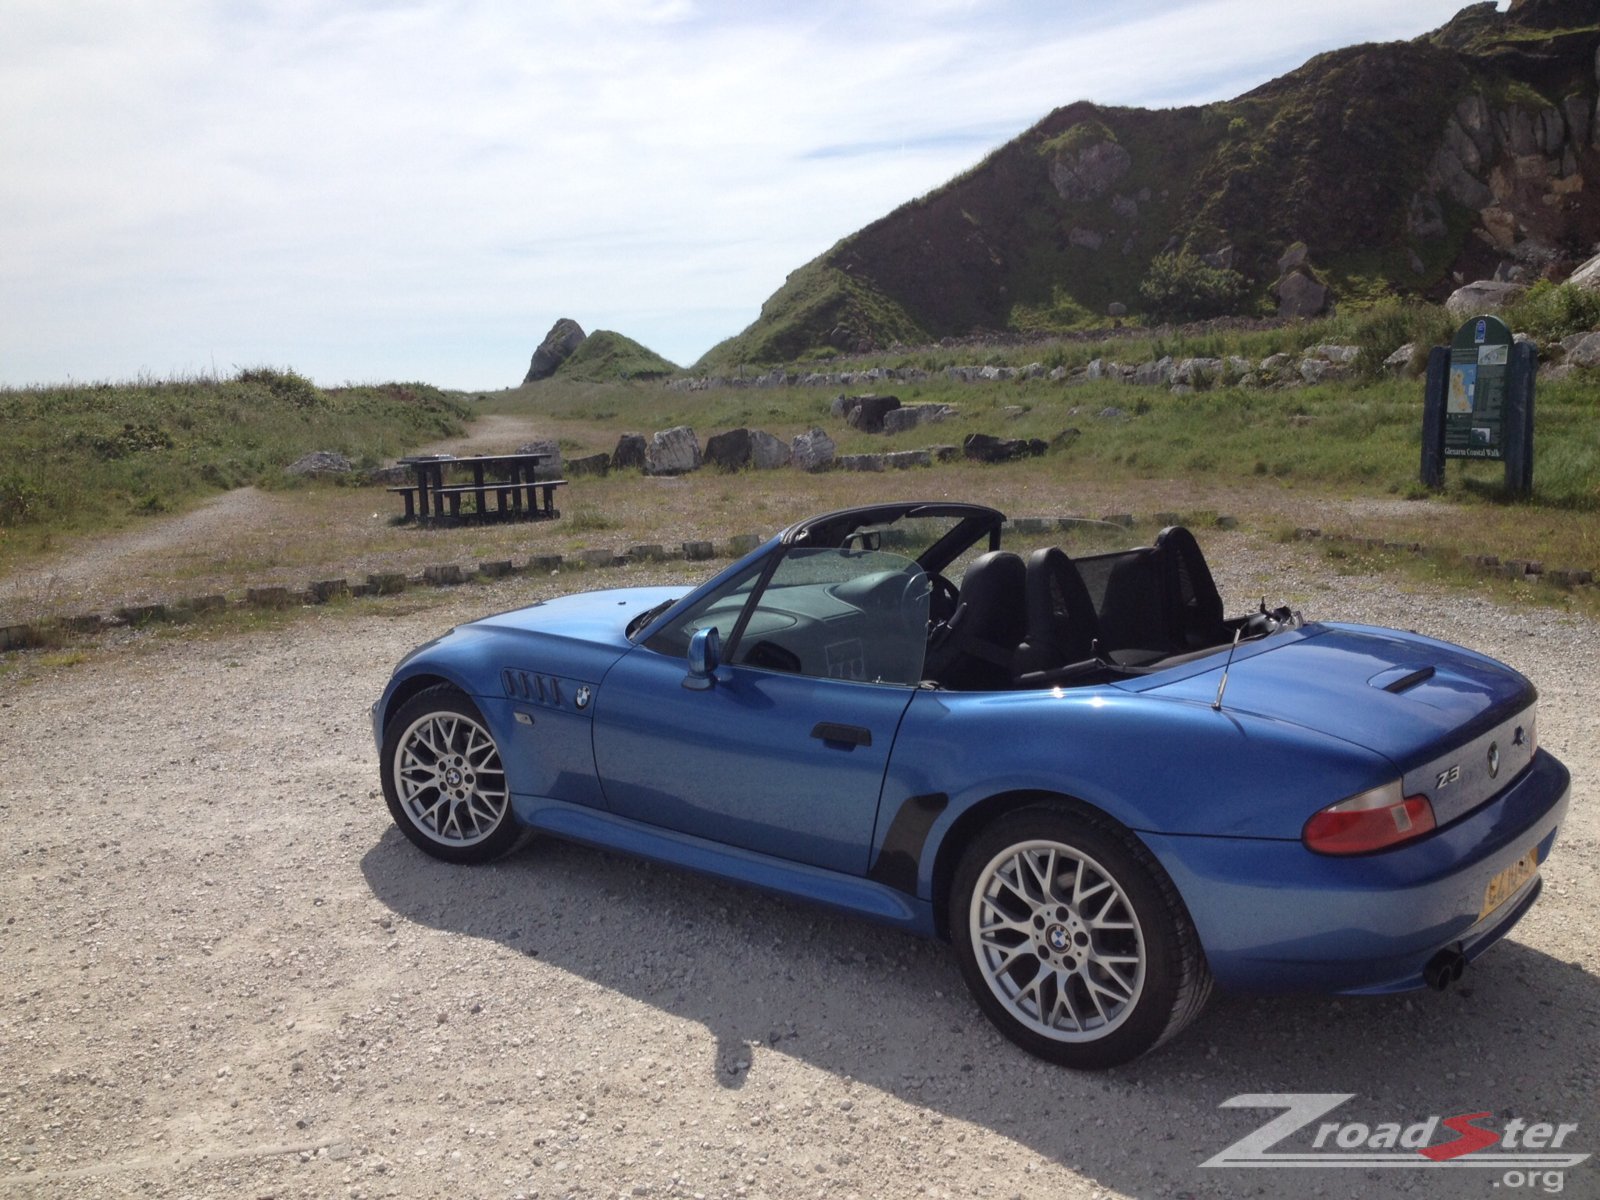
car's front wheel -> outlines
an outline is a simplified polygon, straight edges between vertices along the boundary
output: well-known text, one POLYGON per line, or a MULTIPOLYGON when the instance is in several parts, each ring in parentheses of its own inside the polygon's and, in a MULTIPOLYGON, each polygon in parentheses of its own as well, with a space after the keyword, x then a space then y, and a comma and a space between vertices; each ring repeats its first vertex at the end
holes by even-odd
POLYGON ((1192 923, 1169 878, 1133 835, 1096 814, 1064 805, 1042 805, 1011 811, 986 828, 967 849, 956 872, 950 900, 950 928, 964 978, 981 1009, 1007 1037, 1031 1053, 1069 1067, 1095 1069, 1127 1062, 1176 1034, 1198 1014, 1210 992, 1211 978, 1192 923))
POLYGON ((456 863, 482 863, 502 855, 517 842, 520 830, 510 810, 510 798, 500 751, 474 704, 455 687, 437 686, 422 691, 402 705, 386 726, 382 752, 382 782, 390 813, 407 838, 433 857, 456 863))

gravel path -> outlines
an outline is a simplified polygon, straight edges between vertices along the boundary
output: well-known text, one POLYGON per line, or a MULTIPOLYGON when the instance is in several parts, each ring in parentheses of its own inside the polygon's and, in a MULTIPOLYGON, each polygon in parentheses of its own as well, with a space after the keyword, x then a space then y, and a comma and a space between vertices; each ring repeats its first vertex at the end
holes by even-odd
MULTIPOLYGON (((402 597, 348 613, 308 612, 283 630, 199 637, 126 635, 75 666, 0 674, 0 863, 0 1195, 81 1197, 978 1197, 1507 1195, 1498 1172, 1216 1171, 1197 1166, 1272 1114, 1217 1106, 1243 1092, 1355 1092, 1344 1119, 1407 1121, 1472 1112, 1581 1123, 1568 1148, 1600 1152, 1600 969, 1596 794, 1600 626, 1545 610, 1509 611, 1472 596, 1339 576, 1300 550, 1232 536, 1206 542, 1233 609, 1264 591, 1318 614, 1415 627, 1503 656, 1541 686, 1541 741, 1573 768, 1575 801, 1536 909, 1453 993, 1366 1000, 1220 998, 1177 1043, 1114 1073, 1086 1076, 1042 1065, 1009 1047, 976 1012, 944 947, 736 888, 543 839, 490 869, 452 869, 416 853, 389 824, 365 714, 400 653, 456 622, 557 590, 560 579, 472 588, 421 603, 402 597)), ((1600 1165, 1590 1160, 1564 1176, 1565 1195, 1600 1196, 1600 1165)))
MULTIPOLYGON (((0 617, 23 619, 39 609, 81 612, 106 595, 115 595, 135 584, 146 585, 151 582, 151 564, 179 553, 201 552, 259 532, 282 537, 286 523, 283 500, 250 486, 225 492, 184 513, 142 522, 137 528, 70 541, 69 546, 38 564, 0 576, 0 617)), ((165 583, 167 594, 173 594, 174 584, 165 583)))

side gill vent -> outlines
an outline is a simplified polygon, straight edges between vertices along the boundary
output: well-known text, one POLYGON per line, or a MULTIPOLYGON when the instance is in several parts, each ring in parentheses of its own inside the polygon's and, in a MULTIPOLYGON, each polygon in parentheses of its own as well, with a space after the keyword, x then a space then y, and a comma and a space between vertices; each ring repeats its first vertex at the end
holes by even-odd
MULTIPOLYGON (((502 671, 503 686, 508 696, 530 702, 545 702, 547 698, 546 680, 537 673, 507 668, 502 671)), ((560 696, 556 681, 550 680, 550 688, 554 690, 554 701, 560 703, 560 696)))
POLYGON ((526 700, 533 700, 542 690, 537 685, 537 677, 525 671, 505 669, 503 675, 507 695, 526 700))

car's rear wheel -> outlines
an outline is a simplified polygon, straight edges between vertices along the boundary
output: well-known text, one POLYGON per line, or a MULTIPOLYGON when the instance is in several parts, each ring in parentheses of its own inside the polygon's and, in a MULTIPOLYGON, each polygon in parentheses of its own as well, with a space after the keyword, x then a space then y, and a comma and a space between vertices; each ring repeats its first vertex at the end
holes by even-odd
POLYGON ((1127 1062, 1176 1034, 1198 1014, 1210 992, 1211 978, 1192 923, 1170 879, 1132 834, 1099 815, 1064 805, 1042 805, 1012 811, 996 820, 968 846, 955 875, 950 901, 950 927, 963 975, 980 1008, 1008 1038, 1035 1055, 1069 1067, 1096 1069, 1127 1062))
POLYGON ((466 696, 453 687, 437 686, 422 691, 402 705, 386 726, 382 755, 382 780, 387 803, 395 822, 408 839, 433 857, 456 863, 482 863, 502 855, 517 842, 520 830, 512 813, 502 757, 479 712, 466 696))

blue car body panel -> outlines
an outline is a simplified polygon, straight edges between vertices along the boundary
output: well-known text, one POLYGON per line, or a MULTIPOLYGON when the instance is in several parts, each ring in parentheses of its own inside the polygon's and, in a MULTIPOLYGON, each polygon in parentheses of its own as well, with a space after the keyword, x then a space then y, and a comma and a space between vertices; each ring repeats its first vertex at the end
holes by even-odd
POLYGON ((684 664, 640 646, 615 663, 597 697, 594 734, 595 758, 609 810, 619 815, 784 859, 859 876, 865 876, 884 775, 899 724, 913 692, 905 688, 813 678, 747 668, 723 668, 716 687, 695 691, 683 688, 684 664), (845 724, 868 732, 868 744, 844 743, 813 735, 819 724, 845 724))
POLYGON ((1489 882, 1537 845, 1542 863, 1568 806, 1568 772, 1535 744, 1533 685, 1507 666, 1467 649, 1401 631, 1327 623, 1290 628, 1120 682, 1018 691, 962 692, 813 677, 723 662, 706 688, 686 687, 687 662, 644 644, 697 601, 787 545, 781 535, 698 588, 627 588, 570 596, 463 625, 405 658, 372 711, 375 740, 404 700, 429 684, 447 682, 471 696, 501 749, 515 813, 526 826, 808 899, 926 935, 941 930, 941 885, 974 817, 1038 796, 1064 797, 1100 810, 1136 834, 1167 872, 1191 915, 1216 981, 1233 989, 1377 992, 1421 986, 1423 965, 1445 947, 1476 955, 1512 927, 1539 892, 1537 875, 1489 913, 1481 912, 1489 882), (1388 851, 1342 859, 1313 853, 1301 839, 1306 820, 1320 808, 1396 780, 1435 803, 1439 829, 1388 851), (659 608, 630 638, 629 624, 659 608))

